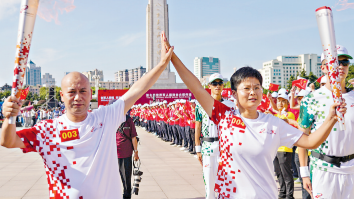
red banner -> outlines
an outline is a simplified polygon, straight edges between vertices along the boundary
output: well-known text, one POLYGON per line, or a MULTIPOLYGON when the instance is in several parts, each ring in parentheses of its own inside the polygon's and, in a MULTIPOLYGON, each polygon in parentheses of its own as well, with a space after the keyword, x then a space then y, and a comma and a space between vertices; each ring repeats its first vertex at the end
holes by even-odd
MULTIPOLYGON (((184 99, 188 100, 190 98, 195 100, 194 96, 189 89, 150 89, 134 104, 139 104, 152 103, 153 101, 158 102, 163 102, 165 99, 168 103, 178 99, 184 99)), ((98 106, 108 104, 109 101, 113 99, 118 99, 125 94, 128 90, 99 90, 98 95, 98 106)))

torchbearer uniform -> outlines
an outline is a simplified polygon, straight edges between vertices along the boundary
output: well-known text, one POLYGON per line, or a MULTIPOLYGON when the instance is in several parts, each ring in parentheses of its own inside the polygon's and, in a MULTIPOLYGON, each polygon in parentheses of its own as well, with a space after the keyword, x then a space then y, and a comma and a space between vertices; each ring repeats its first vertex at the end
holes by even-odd
POLYGON ((16 132, 26 147, 22 149, 24 153, 31 152, 36 152, 42 157, 46 172, 49 191, 49 198, 74 198, 76 199, 121 198, 122 194, 122 186, 118 166, 117 156, 116 135, 115 131, 126 118, 124 111, 124 96, 111 105, 105 106, 88 113, 85 120, 77 123, 70 121, 66 114, 52 120, 45 120, 37 124, 31 128, 21 130, 16 132))
MULTIPOLYGON (((210 120, 208 115, 198 102, 195 109, 195 117, 197 121, 202 123, 201 129, 202 139, 202 145, 201 150, 203 162, 203 176, 205 185, 206 199, 215 199, 215 194, 214 190, 216 179, 218 167, 219 147, 218 129, 214 122, 210 120)), ((226 100, 222 100, 222 103, 231 108, 235 108, 235 104, 233 102, 226 100)))
MULTIPOLYGON (((326 141, 321 144, 317 149, 311 150, 310 167, 310 171, 312 171, 312 178, 313 196, 318 199, 327 198, 345 199, 354 198, 354 159, 352 159, 354 155, 354 127, 354 91, 342 94, 347 104, 347 111, 345 115, 345 126, 346 130, 339 130, 338 121, 334 126, 326 141)), ((303 129, 311 128, 311 132, 313 132, 319 128, 320 128, 329 112, 330 106, 333 103, 332 92, 324 86, 319 89, 311 93, 302 99, 300 109, 299 124, 303 129)))

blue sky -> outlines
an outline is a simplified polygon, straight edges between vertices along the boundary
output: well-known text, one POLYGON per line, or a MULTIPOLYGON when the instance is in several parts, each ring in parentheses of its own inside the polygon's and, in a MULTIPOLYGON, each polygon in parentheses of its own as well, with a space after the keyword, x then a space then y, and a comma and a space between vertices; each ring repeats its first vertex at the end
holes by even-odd
MULTIPOLYGON (((350 54, 354 56, 354 9, 350 8, 342 11, 338 11, 341 7, 338 0, 305 0, 287 1, 275 0, 261 1, 249 0, 245 1, 225 0, 218 1, 212 0, 167 0, 169 6, 170 30, 170 43, 175 46, 175 51, 187 67, 193 72, 193 61, 195 57, 208 56, 218 57, 221 61, 221 72, 224 77, 228 78, 232 75, 234 66, 238 68, 247 65, 257 68, 261 68, 264 61, 268 61, 282 55, 295 55, 307 53, 321 53, 321 44, 314 11, 320 6, 329 6, 333 9, 337 43, 346 46, 350 54)), ((29 58, 38 65, 42 67, 42 74, 47 73, 53 74, 59 86, 65 71, 77 71, 81 72, 95 69, 104 70, 104 80, 114 80, 114 72, 120 70, 146 66, 146 7, 149 0, 108 0, 102 1, 84 0, 76 0, 73 4, 77 7, 73 11, 59 16, 60 24, 49 22, 37 17, 29 58)), ((0 1, 0 86, 6 83, 11 84, 14 64, 16 39, 18 27, 20 0, 0 1)), ((354 3, 354 0, 348 0, 348 3, 354 3)), ((181 81, 177 74, 177 83, 181 81)))

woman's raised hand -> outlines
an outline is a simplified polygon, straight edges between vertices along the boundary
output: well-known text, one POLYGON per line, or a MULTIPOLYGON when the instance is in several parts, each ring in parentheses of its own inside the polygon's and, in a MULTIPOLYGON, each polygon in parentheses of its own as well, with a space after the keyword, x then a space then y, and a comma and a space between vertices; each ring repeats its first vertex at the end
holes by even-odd
POLYGON ((161 58, 160 63, 167 66, 167 65, 171 59, 172 55, 173 55, 173 51, 174 47, 170 47, 170 45, 169 45, 164 31, 162 31, 161 34, 161 58), (168 46, 166 44, 167 42, 168 46))

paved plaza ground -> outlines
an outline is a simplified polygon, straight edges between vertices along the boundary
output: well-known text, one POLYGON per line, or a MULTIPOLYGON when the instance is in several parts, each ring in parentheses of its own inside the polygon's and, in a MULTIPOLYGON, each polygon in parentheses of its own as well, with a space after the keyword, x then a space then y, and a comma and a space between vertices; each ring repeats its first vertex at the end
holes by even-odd
MULTIPOLYGON (((202 173, 202 168, 197 159, 188 153, 180 151, 178 147, 171 147, 170 143, 164 142, 138 127, 137 130, 142 143, 139 146, 139 154, 142 163, 141 170, 144 172, 140 186, 139 195, 131 198, 152 199, 175 198, 188 199, 202 199, 205 195, 202 173)), ((40 156, 36 153, 31 153, 23 154, 20 149, 7 149, 0 146, 0 199, 48 199, 48 192, 47 183, 42 160, 40 156)), ((296 199, 301 199, 301 189, 299 184, 295 184, 295 195, 296 199)))

